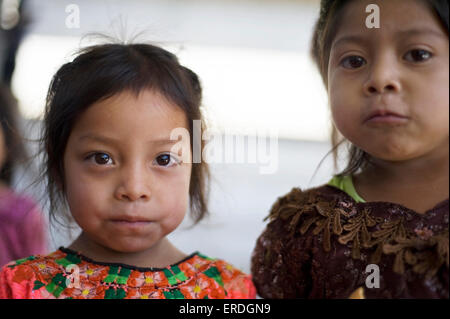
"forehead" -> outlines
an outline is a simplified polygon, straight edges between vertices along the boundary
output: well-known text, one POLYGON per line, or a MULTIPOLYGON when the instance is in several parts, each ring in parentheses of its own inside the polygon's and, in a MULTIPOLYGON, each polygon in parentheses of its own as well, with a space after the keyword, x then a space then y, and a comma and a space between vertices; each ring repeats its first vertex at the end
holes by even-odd
POLYGON ((371 37, 375 37, 378 35, 386 35, 395 36, 402 32, 406 32, 410 30, 420 30, 427 29, 442 33, 444 32, 437 18, 429 5, 424 0, 352 0, 342 9, 336 25, 337 28, 334 40, 343 35, 361 35, 371 37), (375 4, 379 6, 380 24, 380 29, 366 27, 366 19, 374 12, 370 10, 366 13, 366 7, 371 4, 375 4))
POLYGON ((109 98, 93 104, 84 111, 76 121, 72 130, 72 134, 85 134, 86 131, 102 133, 103 132, 126 136, 131 138, 138 139, 143 136, 156 135, 166 136, 175 128, 181 127, 188 128, 188 120, 184 111, 179 107, 170 102, 159 93, 149 90, 144 90, 137 95, 133 92, 127 91, 117 94, 109 98))

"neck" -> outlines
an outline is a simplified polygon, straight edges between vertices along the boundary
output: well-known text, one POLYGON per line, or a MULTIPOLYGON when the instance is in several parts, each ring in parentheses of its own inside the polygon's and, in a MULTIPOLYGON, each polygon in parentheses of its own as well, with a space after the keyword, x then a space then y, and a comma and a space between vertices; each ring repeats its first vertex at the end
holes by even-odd
POLYGON ((90 239, 88 235, 83 232, 71 245, 69 248, 80 253, 85 256, 97 262, 116 263, 120 263, 144 268, 148 268, 152 267, 157 268, 164 268, 181 260, 187 256, 183 253, 171 244, 167 238, 162 239, 148 249, 141 251, 129 253, 125 253, 113 250, 98 243, 90 239))
POLYGON ((449 176, 449 155, 448 144, 447 148, 436 154, 399 162, 386 161, 374 158, 364 173, 369 174, 376 179, 384 180, 390 183, 413 183, 417 185, 424 184, 432 184, 440 182, 448 182, 449 176))
POLYGON ((402 204, 418 212, 424 212, 439 202, 448 198, 449 190, 449 150, 448 145, 440 149, 433 154, 405 161, 397 162, 388 161, 372 158, 370 163, 364 171, 354 177, 355 186, 359 194, 367 201, 388 201, 402 204))

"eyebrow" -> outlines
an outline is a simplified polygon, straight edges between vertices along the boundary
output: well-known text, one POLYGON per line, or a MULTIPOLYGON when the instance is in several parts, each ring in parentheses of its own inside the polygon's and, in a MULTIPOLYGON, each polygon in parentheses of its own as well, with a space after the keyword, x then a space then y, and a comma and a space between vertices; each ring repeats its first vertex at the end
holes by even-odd
POLYGON ((343 36, 334 41, 333 42, 331 48, 341 45, 345 43, 359 43, 367 41, 365 36, 359 35, 349 35, 347 36, 343 36))
MULTIPOLYGON (((398 35, 402 37, 421 36, 432 36, 447 39, 445 35, 435 30, 427 28, 419 28, 421 29, 413 28, 415 29, 401 30, 394 34, 398 35)), ((347 36, 343 36, 339 38, 333 42, 332 47, 336 47, 345 43, 359 43, 363 42, 368 41, 366 36, 352 34, 347 36)))
POLYGON ((398 34, 402 36, 413 36, 417 35, 422 36, 426 35, 429 36, 429 35, 442 38, 447 39, 447 35, 446 37, 442 32, 439 32, 435 30, 427 28, 421 28, 419 29, 411 29, 399 31, 398 34))
MULTIPOLYGON (((77 139, 80 141, 89 140, 109 145, 113 145, 120 144, 120 140, 113 138, 105 136, 90 134, 86 134, 77 139)), ((150 140, 146 143, 158 145, 163 145, 174 144, 178 142, 180 140, 173 140, 162 138, 163 139, 158 139, 150 140)))

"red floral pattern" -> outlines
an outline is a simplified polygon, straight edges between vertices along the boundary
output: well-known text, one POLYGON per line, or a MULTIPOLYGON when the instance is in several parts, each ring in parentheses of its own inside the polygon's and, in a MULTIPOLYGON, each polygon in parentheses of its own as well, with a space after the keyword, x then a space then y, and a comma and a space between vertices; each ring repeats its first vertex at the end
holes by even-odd
POLYGON ((142 269, 124 265, 98 263, 66 249, 62 248, 46 256, 34 256, 10 263, 3 267, 0 273, 0 299, 15 299, 19 298, 42 299, 64 298, 83 299, 122 298, 129 299, 180 298, 193 299, 202 298, 237 299, 247 298, 252 299, 256 297, 256 291, 250 277, 222 260, 212 259, 198 253, 194 253, 178 264, 169 266, 164 269, 142 269), (76 265, 78 273, 77 280, 73 280, 74 276, 66 267, 72 264, 76 265))

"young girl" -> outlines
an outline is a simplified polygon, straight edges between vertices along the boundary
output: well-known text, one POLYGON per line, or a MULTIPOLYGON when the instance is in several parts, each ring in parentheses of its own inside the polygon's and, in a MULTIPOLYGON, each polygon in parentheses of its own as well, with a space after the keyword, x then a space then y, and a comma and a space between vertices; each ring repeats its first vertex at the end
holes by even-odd
POLYGON ((324 0, 321 4, 320 18, 315 30, 312 51, 326 85, 334 124, 338 130, 351 144, 348 166, 326 185, 304 191, 296 188, 273 204, 268 226, 257 242, 252 259, 252 274, 259 295, 266 298, 351 298, 356 296, 370 298, 449 298, 449 205, 448 200, 449 180, 449 79, 448 2, 444 0, 386 0, 336 1, 324 0), (368 28, 365 22, 372 10, 365 11, 370 4, 377 4, 381 20, 379 28, 368 28))
POLYGON ((63 66, 55 75, 49 90, 44 121, 44 139, 46 155, 46 170, 52 214, 66 202, 73 218, 83 231, 69 248, 62 248, 47 256, 34 256, 13 262, 3 268, 0 274, 0 298, 200 298, 254 298, 255 290, 249 277, 224 261, 209 258, 198 252, 187 255, 172 245, 166 236, 177 228, 184 218, 189 203, 197 222, 207 213, 205 193, 206 164, 192 164, 193 146, 193 120, 200 120, 201 88, 197 75, 180 64, 174 55, 158 47, 144 44, 123 45, 119 44, 105 44, 84 49, 74 61, 63 66), (190 137, 180 145, 178 132, 188 132, 190 137))
POLYGON ((17 167, 25 158, 25 149, 19 132, 17 120, 16 107, 13 97, 10 91, 7 87, 0 86, 0 267, 12 260, 22 258, 34 254, 39 254, 47 252, 46 227, 40 210, 32 198, 17 192, 12 188, 13 172, 17 167))

